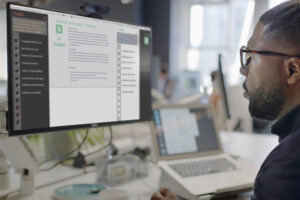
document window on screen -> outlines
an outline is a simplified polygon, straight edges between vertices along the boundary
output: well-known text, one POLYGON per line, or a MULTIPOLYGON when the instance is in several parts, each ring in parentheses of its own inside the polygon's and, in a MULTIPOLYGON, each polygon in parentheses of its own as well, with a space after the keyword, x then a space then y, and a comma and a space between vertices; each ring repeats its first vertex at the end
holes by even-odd
POLYGON ((14 130, 49 127, 53 127, 133 120, 139 120, 141 116, 140 96, 141 86, 141 49, 149 45, 150 30, 137 26, 89 18, 52 11, 16 5, 11 5, 11 44, 13 53, 12 58, 13 68, 13 82, 14 116, 14 130))

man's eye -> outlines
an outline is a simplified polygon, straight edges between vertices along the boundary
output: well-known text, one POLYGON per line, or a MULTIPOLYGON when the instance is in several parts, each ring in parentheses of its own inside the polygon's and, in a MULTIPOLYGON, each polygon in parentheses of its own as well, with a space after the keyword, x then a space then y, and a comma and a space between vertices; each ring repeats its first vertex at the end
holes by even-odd
POLYGON ((246 61, 246 65, 248 65, 251 61, 252 57, 251 57, 248 55, 247 54, 246 61))

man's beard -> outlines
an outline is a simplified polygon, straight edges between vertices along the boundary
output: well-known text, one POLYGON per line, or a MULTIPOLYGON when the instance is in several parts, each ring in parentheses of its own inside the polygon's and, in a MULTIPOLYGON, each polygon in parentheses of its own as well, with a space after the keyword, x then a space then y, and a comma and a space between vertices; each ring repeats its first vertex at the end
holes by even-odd
POLYGON ((276 86, 272 85, 268 90, 267 88, 262 86, 249 92, 249 111, 252 117, 272 121, 276 119, 281 111, 286 99, 285 100, 285 95, 281 86, 277 85, 276 86))

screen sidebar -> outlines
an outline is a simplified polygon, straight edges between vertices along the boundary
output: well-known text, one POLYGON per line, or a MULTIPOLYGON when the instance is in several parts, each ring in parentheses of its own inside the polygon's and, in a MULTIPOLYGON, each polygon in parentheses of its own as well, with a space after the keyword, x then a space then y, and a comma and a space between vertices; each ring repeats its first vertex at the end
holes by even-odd
POLYGON ((9 73, 11 73, 9 77, 10 86, 9 91, 10 101, 11 105, 9 105, 11 109, 10 116, 12 120, 10 124, 10 130, 16 130, 36 128, 49 127, 49 98, 48 53, 48 16, 41 14, 10 9, 7 15, 10 21, 8 24, 8 40, 10 43, 9 51, 8 53, 10 66, 9 73))

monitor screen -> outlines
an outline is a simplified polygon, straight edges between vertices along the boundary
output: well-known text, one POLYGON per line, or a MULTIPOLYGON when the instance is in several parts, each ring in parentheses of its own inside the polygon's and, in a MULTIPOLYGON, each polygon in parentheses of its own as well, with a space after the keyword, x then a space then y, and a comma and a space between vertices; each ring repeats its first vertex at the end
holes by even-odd
POLYGON ((7 7, 8 59, 9 135, 16 135, 64 129, 87 127, 149 120, 151 113, 150 77, 151 41, 151 28, 86 17, 55 11, 8 3, 7 7))

